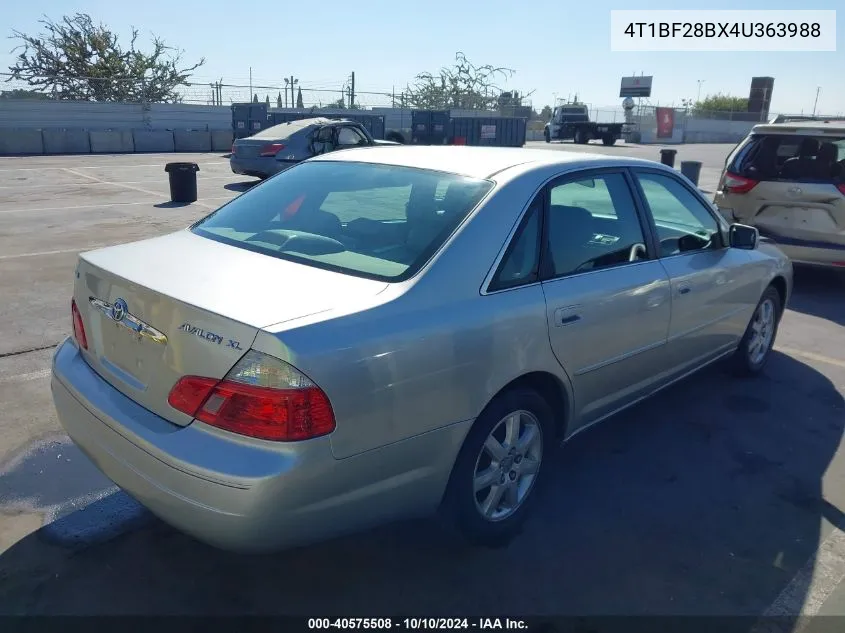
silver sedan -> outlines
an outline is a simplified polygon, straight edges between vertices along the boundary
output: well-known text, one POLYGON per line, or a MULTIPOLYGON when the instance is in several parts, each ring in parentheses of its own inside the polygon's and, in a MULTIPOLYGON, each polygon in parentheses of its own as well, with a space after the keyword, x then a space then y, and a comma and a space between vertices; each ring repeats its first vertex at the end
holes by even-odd
POLYGON ((161 237, 84 253, 78 259, 71 310, 74 333, 54 353, 52 389, 59 418, 70 436, 107 476, 168 523, 207 542, 226 549, 254 551, 292 546, 389 521, 439 511, 475 543, 500 544, 513 537, 543 494, 536 491, 556 444, 715 361, 724 360, 740 373, 755 374, 766 365, 793 284, 790 261, 749 227, 727 224, 689 181, 673 170, 649 161, 542 150, 403 146, 347 150, 310 159, 255 187, 185 230, 161 237))

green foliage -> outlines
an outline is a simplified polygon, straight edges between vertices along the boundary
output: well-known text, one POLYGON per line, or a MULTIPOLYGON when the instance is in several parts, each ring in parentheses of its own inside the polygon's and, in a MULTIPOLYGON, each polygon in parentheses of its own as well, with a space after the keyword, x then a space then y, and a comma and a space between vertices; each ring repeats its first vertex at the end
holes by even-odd
POLYGON ((17 53, 15 64, 9 67, 10 80, 25 81, 31 86, 55 99, 64 100, 150 102, 178 102, 181 98, 177 90, 205 60, 189 65, 182 64, 182 52, 169 46, 160 38, 153 36, 150 50, 146 52, 137 48, 138 30, 132 29, 128 48, 124 49, 118 41, 118 36, 101 23, 96 25, 88 14, 77 13, 57 21, 47 18, 40 20, 44 32, 32 36, 13 29, 12 37, 22 43, 13 50, 17 53))
POLYGON ((300 109, 304 108, 304 105, 301 88, 298 89, 298 90, 296 102, 296 107, 300 109))
POLYGON ((718 93, 716 94, 707 96, 702 100, 694 104, 692 109, 694 114, 704 112, 721 111, 748 112, 748 98, 731 96, 718 93))
POLYGON ((552 114, 552 109, 549 105, 545 105, 542 109, 540 113, 538 118, 544 121, 548 121, 551 120, 552 114))
POLYGON ((0 100, 48 100, 50 96, 42 92, 30 90, 16 89, 6 91, 0 91, 0 100))

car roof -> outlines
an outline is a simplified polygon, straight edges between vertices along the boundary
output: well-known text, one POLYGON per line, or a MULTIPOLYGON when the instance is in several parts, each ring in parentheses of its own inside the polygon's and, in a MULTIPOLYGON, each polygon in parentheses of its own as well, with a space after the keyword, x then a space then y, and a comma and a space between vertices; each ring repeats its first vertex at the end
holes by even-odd
POLYGON ((840 136, 845 134, 845 120, 833 120, 829 121, 811 120, 795 121, 789 122, 757 125, 752 128, 752 133, 757 134, 807 135, 823 135, 830 134, 840 136))
POLYGON ((460 146, 429 146, 397 145, 347 149, 341 152, 324 154, 313 158, 308 161, 337 161, 360 162, 411 167, 451 173, 476 178, 486 179, 516 166, 528 166, 569 165, 573 167, 592 167, 627 165, 637 165, 660 166, 657 162, 641 159, 561 150, 460 146))
POLYGON ((355 123, 344 119, 332 119, 324 117, 315 117, 313 118, 293 120, 272 126, 257 133, 247 138, 268 139, 273 139, 286 138, 295 133, 310 127, 342 123, 355 123))

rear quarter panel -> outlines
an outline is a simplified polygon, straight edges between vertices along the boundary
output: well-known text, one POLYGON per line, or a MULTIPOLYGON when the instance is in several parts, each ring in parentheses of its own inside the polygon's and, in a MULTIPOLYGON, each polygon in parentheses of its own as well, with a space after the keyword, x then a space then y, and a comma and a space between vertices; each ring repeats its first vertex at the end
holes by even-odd
POLYGON ((539 284, 487 295, 481 293, 482 283, 532 193, 521 186, 504 186, 493 194, 475 216, 461 227, 446 248, 415 279, 393 285, 372 302, 348 306, 341 312, 324 313, 260 333, 254 346, 286 359, 316 382, 329 395, 338 425, 331 437, 334 456, 343 458, 477 417, 494 395, 512 380, 531 371, 544 371, 556 376, 572 402, 569 381, 550 349, 543 291, 539 284))

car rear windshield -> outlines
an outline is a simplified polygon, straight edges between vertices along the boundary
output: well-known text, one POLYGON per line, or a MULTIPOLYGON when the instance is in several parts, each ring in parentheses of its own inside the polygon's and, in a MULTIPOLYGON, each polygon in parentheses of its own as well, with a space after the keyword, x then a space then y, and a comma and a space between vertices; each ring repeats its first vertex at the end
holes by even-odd
POLYGON ((427 262, 492 187, 492 182, 452 174, 406 167, 342 161, 318 161, 298 165, 271 178, 241 195, 191 227, 193 232, 204 237, 264 254, 354 275, 388 281, 400 281, 413 275, 427 262))
POLYGON ((842 182, 845 178, 845 136, 784 134, 752 134, 734 150, 728 165, 728 171, 747 178, 766 181, 772 180, 842 182))

